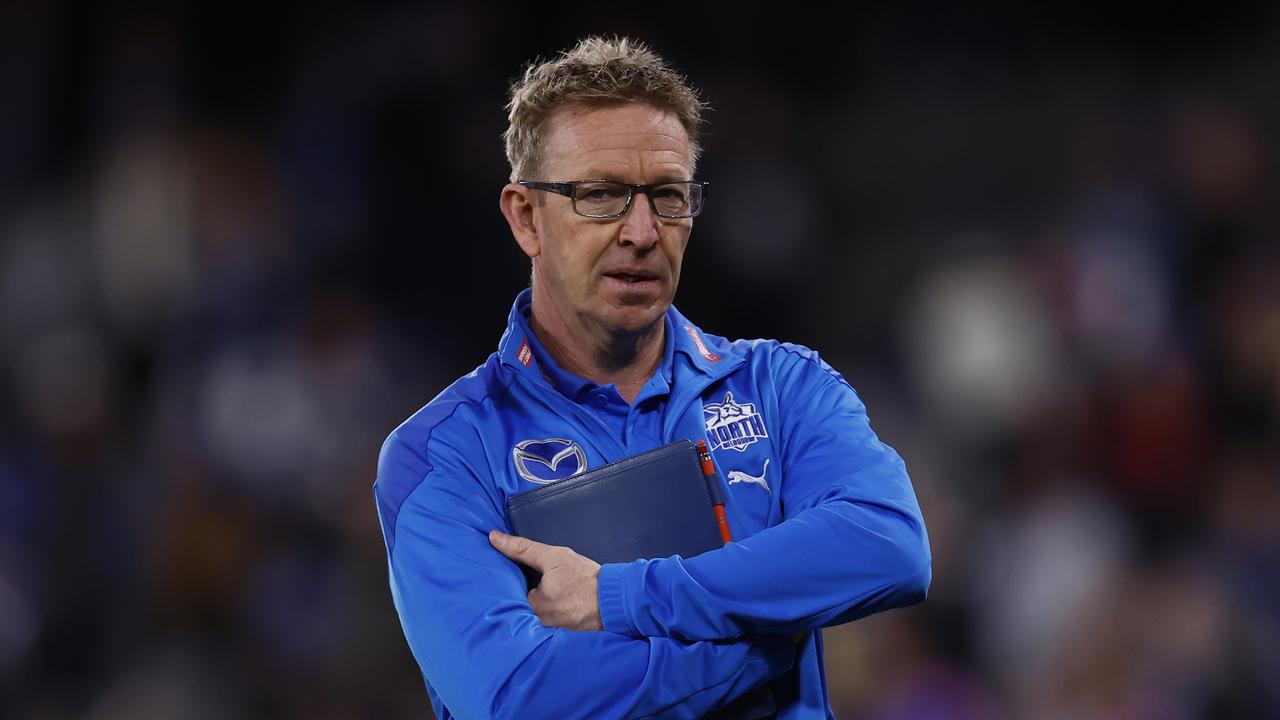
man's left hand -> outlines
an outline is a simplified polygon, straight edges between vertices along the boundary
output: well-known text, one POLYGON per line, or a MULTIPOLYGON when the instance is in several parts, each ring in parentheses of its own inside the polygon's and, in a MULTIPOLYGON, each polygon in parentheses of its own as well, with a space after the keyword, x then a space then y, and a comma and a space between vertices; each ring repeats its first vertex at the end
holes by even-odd
POLYGON ((541 584, 528 593, 529 604, 544 625, 582 631, 602 630, 597 594, 600 565, 591 559, 578 554, 568 547, 547 545, 523 537, 510 535, 493 529, 489 534, 490 543, 506 557, 534 568, 542 574, 541 584))

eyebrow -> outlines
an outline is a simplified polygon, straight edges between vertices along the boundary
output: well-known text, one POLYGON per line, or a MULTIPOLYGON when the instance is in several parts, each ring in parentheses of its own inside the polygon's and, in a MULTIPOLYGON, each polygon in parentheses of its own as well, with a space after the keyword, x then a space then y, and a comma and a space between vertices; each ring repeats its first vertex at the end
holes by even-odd
MULTIPOLYGON (((593 169, 578 179, 585 180, 603 180, 626 183, 627 181, 605 172, 599 172, 593 169)), ((686 182, 691 181, 691 178, 679 177, 672 174, 660 175, 650 183, 636 183, 639 184, 660 184, 672 182, 686 182)))

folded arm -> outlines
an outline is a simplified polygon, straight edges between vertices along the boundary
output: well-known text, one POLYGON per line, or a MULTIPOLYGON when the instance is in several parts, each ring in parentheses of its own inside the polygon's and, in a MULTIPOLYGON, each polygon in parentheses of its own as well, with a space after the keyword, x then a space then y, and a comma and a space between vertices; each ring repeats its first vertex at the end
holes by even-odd
POLYGON ((486 531, 506 526, 492 499, 464 464, 444 453, 423 464, 415 460, 416 451, 393 438, 384 449, 379 478, 421 466, 430 468, 418 486, 401 502, 388 544, 393 597, 407 640, 429 684, 452 714, 459 717, 697 717, 725 704, 755 686, 788 670, 795 652, 784 638, 733 642, 690 642, 667 638, 633 638, 610 632, 581 632, 547 627, 537 618, 527 600, 525 583, 519 568, 492 548, 486 531))
POLYGON ((780 484, 785 520, 752 536, 691 559, 671 558, 602 565, 598 576, 600 612, 604 629, 636 637, 663 637, 687 640, 726 640, 756 633, 789 633, 846 622, 883 610, 923 600, 931 579, 931 559, 924 522, 901 458, 872 433, 863 404, 842 377, 814 357, 793 363, 779 385, 782 470, 780 484))

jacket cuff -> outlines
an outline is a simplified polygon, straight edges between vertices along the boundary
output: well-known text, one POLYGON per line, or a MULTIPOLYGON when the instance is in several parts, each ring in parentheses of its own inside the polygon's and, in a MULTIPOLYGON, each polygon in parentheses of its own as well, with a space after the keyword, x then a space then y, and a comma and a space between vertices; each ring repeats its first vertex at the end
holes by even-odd
POLYGON ((626 598, 628 581, 627 572, 631 564, 615 563, 606 563, 601 566, 598 577, 598 602, 603 630, 633 637, 642 637, 633 620, 626 598))

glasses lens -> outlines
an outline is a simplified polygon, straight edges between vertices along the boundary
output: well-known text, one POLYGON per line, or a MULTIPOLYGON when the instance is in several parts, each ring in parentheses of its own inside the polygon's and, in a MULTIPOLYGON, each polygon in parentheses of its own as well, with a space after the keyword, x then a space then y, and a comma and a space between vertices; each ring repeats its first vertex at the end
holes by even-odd
POLYGON ((597 182, 595 183, 583 183, 576 186, 573 198, 576 211, 583 215, 594 217, 607 217, 620 214, 626 206, 630 190, 627 186, 617 183, 597 182))
POLYGON ((669 217, 688 217, 699 214, 701 208, 702 194, 702 189, 700 185, 690 182, 677 182, 654 187, 651 195, 658 214, 669 217))

